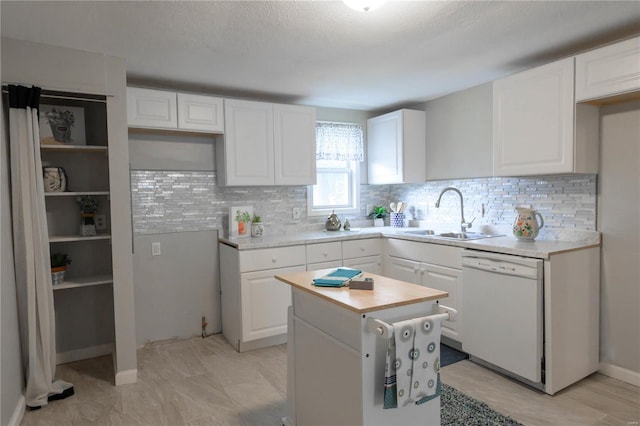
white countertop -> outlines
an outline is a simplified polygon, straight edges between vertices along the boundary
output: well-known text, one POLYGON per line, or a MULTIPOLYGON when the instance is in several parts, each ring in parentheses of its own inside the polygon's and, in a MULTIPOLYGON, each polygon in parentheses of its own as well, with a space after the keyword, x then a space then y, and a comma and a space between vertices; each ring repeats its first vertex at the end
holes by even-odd
POLYGON ((406 231, 419 229, 414 228, 370 227, 349 231, 324 231, 271 235, 259 237, 229 238, 220 237, 218 241, 241 250, 259 249, 328 242, 382 237, 453 246, 465 248, 534 258, 547 259, 554 254, 587 248, 600 246, 601 237, 598 231, 558 231, 554 233, 555 239, 537 239, 533 241, 520 241, 511 235, 473 240, 452 240, 431 236, 420 236, 405 234, 406 231))

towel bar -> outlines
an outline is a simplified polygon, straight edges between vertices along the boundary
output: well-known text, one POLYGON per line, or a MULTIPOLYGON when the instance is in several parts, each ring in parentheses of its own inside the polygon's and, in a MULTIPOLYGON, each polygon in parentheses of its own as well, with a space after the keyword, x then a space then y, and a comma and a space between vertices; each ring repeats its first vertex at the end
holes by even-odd
MULTIPOLYGON (((372 317, 368 317, 366 326, 368 331, 376 334, 383 338, 388 339, 393 336, 393 326, 381 320, 372 317)), ((431 319, 440 318, 455 322, 457 313, 455 309, 442 305, 438 305, 439 314, 433 314, 418 318, 420 319, 433 318, 431 319)))

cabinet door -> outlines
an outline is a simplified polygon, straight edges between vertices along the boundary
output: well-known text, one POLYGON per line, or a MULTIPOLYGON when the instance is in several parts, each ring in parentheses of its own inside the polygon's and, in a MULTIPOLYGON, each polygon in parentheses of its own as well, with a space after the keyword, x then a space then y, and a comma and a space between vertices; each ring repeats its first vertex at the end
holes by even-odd
POLYGON ((273 107, 274 125, 275 185, 312 185, 316 183, 316 177, 315 108, 311 107, 275 104, 273 107))
POLYGON ((494 82, 494 115, 493 119, 494 141, 494 176, 510 176, 567 173, 574 171, 574 111, 575 107, 573 94, 574 78, 574 58, 569 58, 511 76, 494 82))
POLYGON ((128 127, 177 129, 177 105, 176 94, 173 92, 127 87, 127 105, 128 127))
POLYGON ((178 128, 184 130, 190 130, 202 132, 224 133, 224 123, 223 100, 222 98, 190 94, 177 93, 178 113, 178 128))
POLYGON ((398 280, 416 284, 421 284, 421 264, 422 263, 406 259, 388 256, 385 261, 385 276, 398 280))
POLYGON ((576 102, 607 97, 640 90, 640 36, 632 39, 587 52, 576 57, 576 102))
POLYGON ((367 257, 356 258, 350 259, 343 259, 343 266, 347 267, 362 270, 360 271, 376 274, 381 274, 381 256, 369 256, 367 257))
POLYGON ((272 104, 259 102, 235 100, 225 100, 225 117, 224 166, 227 185, 274 185, 273 117, 272 104))
POLYGON ((273 277, 278 274, 286 274, 305 271, 305 266, 293 267, 246 273, 241 274, 242 335, 244 342, 283 334, 287 333, 287 310, 291 303, 291 287, 273 277))
POLYGON ((401 111, 396 111, 380 116, 369 119, 367 123, 368 176, 368 184, 390 184, 403 182, 403 167, 402 126, 401 111))
POLYGON ((459 270, 428 264, 422 264, 423 273, 421 283, 423 286, 448 292, 448 297, 438 301, 438 302, 455 309, 458 311, 456 322, 446 321, 442 322, 442 334, 452 339, 462 343, 462 326, 463 314, 461 309, 462 305, 461 276, 461 271, 459 270))

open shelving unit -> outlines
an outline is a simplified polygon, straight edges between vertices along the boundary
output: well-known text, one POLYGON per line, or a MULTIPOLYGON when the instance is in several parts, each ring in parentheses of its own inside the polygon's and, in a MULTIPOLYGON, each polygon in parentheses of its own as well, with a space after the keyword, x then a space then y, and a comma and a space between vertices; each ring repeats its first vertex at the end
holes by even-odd
MULTIPOLYGON (((72 261, 68 266, 63 283, 53 286, 56 321, 56 343, 59 362, 66 362, 104 354, 105 348, 111 348, 115 339, 114 332, 114 295, 113 250, 111 230, 111 203, 107 98, 102 96, 43 91, 41 98, 42 111, 49 105, 62 109, 66 107, 70 110, 82 115, 83 121, 76 117, 76 125, 84 123, 84 128, 74 128, 73 131, 84 131, 84 138, 72 133, 72 140, 86 141, 86 144, 74 142, 68 145, 57 143, 41 134, 40 153, 43 167, 62 167, 67 175, 67 189, 63 192, 45 192, 45 201, 50 253, 67 253, 72 261), (82 196, 93 196, 98 202, 97 215, 104 217, 95 236, 80 236, 81 217, 78 198, 82 196)), ((41 128, 49 124, 41 116, 41 128)))

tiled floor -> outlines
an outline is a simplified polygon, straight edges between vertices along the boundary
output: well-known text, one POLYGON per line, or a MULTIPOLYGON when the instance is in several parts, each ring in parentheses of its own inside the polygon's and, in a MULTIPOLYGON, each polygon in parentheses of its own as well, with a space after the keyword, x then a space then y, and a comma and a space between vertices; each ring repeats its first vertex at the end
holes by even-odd
MULTIPOLYGON (((57 376, 74 384, 76 394, 68 399, 54 402, 42 409, 25 413, 21 426, 44 425, 68 426, 132 425, 167 426, 198 425, 280 425, 286 410, 286 345, 238 354, 219 334, 207 338, 165 342, 149 345, 138 351, 139 382, 117 387, 112 384, 112 357, 104 357, 58 366, 57 376)), ((637 425, 640 418, 640 389, 597 374, 592 376, 553 397, 532 390, 465 360, 441 369, 444 382, 475 398, 486 402, 496 410, 512 417, 527 425, 637 425)))

